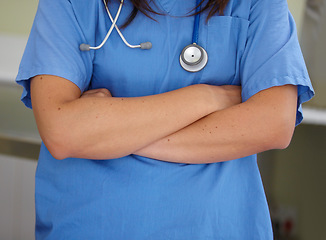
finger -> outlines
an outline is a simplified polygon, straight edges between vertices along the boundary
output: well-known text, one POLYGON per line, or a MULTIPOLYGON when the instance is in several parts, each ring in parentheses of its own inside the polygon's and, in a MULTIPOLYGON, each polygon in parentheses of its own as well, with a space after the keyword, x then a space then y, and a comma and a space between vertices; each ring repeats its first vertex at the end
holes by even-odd
POLYGON ((88 91, 81 95, 81 97, 93 97, 98 98, 101 97, 99 98, 103 97, 101 98, 106 97, 112 97, 111 93, 109 91, 103 90, 97 90, 95 91, 88 91))
POLYGON ((102 89, 99 89, 101 93, 102 93, 108 96, 112 96, 110 91, 109 90, 105 88, 100 88, 102 89))
POLYGON ((92 89, 84 92, 82 95, 94 94, 98 94, 103 95, 111 96, 111 94, 109 90, 104 88, 99 88, 101 89, 92 89))

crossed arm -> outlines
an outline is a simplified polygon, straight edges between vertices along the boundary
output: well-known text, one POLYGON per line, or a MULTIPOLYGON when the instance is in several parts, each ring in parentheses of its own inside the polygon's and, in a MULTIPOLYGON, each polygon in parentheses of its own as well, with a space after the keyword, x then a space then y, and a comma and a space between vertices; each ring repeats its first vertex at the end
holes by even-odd
POLYGON ((70 157, 96 159, 109 159, 121 157, 131 154, 136 154, 165 161, 197 164, 224 161, 230 160, 275 148, 285 148, 289 144, 294 130, 297 104, 297 90, 295 86, 289 85, 271 88, 260 92, 252 97, 247 101, 241 104, 240 88, 233 86, 213 86, 202 84, 187 87, 166 93, 144 97, 128 98, 113 98, 108 90, 102 89, 88 91, 82 94, 77 86, 63 78, 47 75, 33 77, 31 84, 31 95, 34 114, 41 137, 51 154, 58 159, 70 157))

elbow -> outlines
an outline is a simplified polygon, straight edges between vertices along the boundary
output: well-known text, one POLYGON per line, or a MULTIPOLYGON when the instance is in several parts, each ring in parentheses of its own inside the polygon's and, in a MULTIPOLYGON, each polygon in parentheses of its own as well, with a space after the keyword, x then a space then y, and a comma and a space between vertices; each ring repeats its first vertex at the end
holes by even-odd
POLYGON ((51 156, 57 160, 62 160, 71 157, 71 145, 66 143, 68 142, 67 141, 62 139, 68 139, 64 137, 66 136, 57 136, 60 134, 54 134, 47 136, 43 136, 42 139, 44 144, 51 155, 51 156))
POLYGON ((87 144, 74 136, 68 133, 63 132, 60 134, 56 134, 48 135, 51 137, 47 137, 42 138, 44 144, 51 155, 51 156, 57 160, 63 160, 69 158, 84 158, 97 160, 119 158, 131 154, 124 151, 113 151, 115 150, 114 146, 107 146, 106 144, 106 149, 105 153, 98 151, 96 147, 88 142, 86 142, 87 144))
POLYGON ((281 149, 279 150, 285 149, 290 145, 292 138, 292 134, 291 136, 284 134, 285 135, 278 136, 278 137, 274 139, 273 149, 281 149))
POLYGON ((285 149, 290 145, 293 135, 295 126, 296 125, 288 122, 281 122, 273 129, 271 129, 271 133, 270 134, 271 138, 269 139, 270 147, 268 148, 273 149, 285 149))
POLYGON ((60 144, 45 142, 44 143, 46 146, 52 157, 56 159, 57 160, 62 160, 70 157, 69 151, 68 151, 67 147, 63 146, 60 144))
POLYGON ((57 146, 49 145, 51 146, 47 147, 49 151, 53 158, 55 158, 57 160, 63 160, 70 157, 70 156, 65 148, 61 146, 57 146))

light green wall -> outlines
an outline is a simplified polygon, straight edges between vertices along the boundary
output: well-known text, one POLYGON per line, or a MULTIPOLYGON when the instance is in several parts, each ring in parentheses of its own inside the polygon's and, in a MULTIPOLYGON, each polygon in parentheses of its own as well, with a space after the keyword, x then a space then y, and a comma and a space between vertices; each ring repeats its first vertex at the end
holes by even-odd
POLYGON ((306 1, 307 0, 288 0, 288 5, 291 12, 296 22, 298 32, 298 36, 300 36, 301 32, 301 29, 303 21, 304 16, 304 12, 306 1))
POLYGON ((16 34, 23 35, 27 35, 29 34, 37 7, 38 1, 36 0, 0 0, 0 33, 16 34))

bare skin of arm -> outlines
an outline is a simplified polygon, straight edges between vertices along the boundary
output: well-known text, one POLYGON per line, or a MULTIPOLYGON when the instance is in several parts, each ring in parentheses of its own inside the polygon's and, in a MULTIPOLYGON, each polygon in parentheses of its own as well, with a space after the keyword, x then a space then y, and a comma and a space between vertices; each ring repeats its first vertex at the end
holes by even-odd
POLYGON ((288 146, 292 137, 295 125, 297 101, 297 86, 286 85, 285 86, 275 87, 262 91, 251 97, 248 101, 233 106, 220 111, 215 112, 177 132, 154 143, 136 152, 136 154, 165 161, 196 164, 218 162, 235 159, 272 149, 282 149, 288 146))
POLYGON ((118 98, 112 97, 109 91, 104 89, 92 90, 82 94, 77 86, 66 79, 49 75, 41 75, 33 78, 31 82, 31 96, 34 114, 41 137, 51 154, 58 159, 63 159, 68 157, 98 159, 109 159, 121 157, 131 154, 159 140, 180 130, 206 116, 216 111, 233 105, 241 101, 239 87, 220 87, 201 84, 191 86, 165 93, 151 96, 132 98, 118 98))

